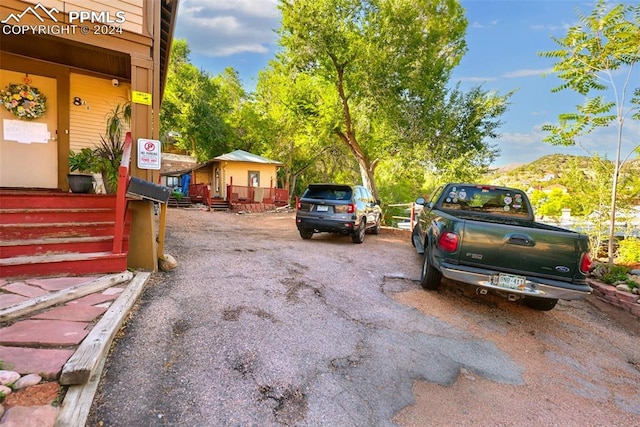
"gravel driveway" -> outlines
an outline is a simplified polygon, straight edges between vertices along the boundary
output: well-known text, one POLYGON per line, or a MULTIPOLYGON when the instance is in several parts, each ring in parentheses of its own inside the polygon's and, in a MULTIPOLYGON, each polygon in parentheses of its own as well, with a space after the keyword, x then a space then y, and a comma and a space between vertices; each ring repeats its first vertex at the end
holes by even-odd
POLYGON ((323 234, 302 241, 296 230, 292 213, 239 215, 231 213, 173 209, 168 212, 165 251, 175 257, 180 266, 171 272, 155 274, 122 333, 112 349, 87 426, 286 426, 577 425, 640 425, 640 334, 636 319, 608 315, 588 301, 560 302, 553 311, 541 313, 493 296, 478 296, 449 281, 439 292, 426 292, 418 287, 420 260, 406 234, 384 230, 379 236, 367 235, 363 244, 353 244, 350 238, 323 234))

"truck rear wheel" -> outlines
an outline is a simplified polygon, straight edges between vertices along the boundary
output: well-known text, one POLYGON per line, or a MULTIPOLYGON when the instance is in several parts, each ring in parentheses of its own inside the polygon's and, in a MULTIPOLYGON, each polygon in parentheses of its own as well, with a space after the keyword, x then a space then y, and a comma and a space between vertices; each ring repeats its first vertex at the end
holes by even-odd
POLYGON ((438 289, 442 276, 441 272, 436 269, 432 264, 430 260, 429 252, 425 249, 423 258, 421 278, 420 283, 423 288, 427 290, 434 290, 438 289))
POLYGON ((551 310, 557 305, 558 299, 543 298, 535 297, 525 297, 523 303, 528 307, 535 310, 542 311, 547 311, 551 310))
POLYGON ((299 232, 301 238, 306 240, 311 239, 314 233, 312 230, 300 229, 299 232))

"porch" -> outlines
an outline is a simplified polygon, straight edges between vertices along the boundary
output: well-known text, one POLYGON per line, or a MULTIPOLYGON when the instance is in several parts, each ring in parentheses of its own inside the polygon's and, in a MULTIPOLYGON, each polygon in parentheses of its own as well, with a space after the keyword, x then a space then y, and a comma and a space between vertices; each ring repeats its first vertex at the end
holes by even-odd
POLYGON ((243 210, 249 205, 259 205, 253 209, 262 210, 262 211, 287 206, 289 203, 289 190, 270 187, 257 187, 228 184, 226 190, 226 196, 224 199, 217 196, 212 197, 208 184, 198 183, 189 185, 189 195, 180 200, 169 200, 168 207, 184 207, 193 204, 202 204, 207 206, 209 210, 243 210))
POLYGON ((131 213, 124 215, 122 221, 117 221, 116 195, 88 194, 78 194, 56 191, 0 189, 0 277, 5 278, 10 277, 68 275, 121 272, 127 270, 127 258, 131 225, 131 213))
MULTIPOLYGON (((34 276, 73 275, 122 272, 130 268, 141 268, 156 271, 158 257, 155 236, 130 233, 133 228, 154 230, 152 202, 141 192, 141 180, 129 176, 129 167, 132 142, 131 133, 126 134, 123 158, 119 168, 118 190, 116 194, 77 194, 56 190, 5 188, 0 190, 0 278, 34 276)), ((156 190, 165 191, 163 187, 157 186, 156 190)), ((164 239, 161 229, 160 242, 164 239)))

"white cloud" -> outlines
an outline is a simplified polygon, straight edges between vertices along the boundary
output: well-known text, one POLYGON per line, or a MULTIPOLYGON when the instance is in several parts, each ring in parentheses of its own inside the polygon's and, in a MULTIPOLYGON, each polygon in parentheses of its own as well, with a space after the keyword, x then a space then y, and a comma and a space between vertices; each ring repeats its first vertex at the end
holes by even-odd
POLYGON ((562 23, 557 25, 549 24, 534 24, 528 27, 535 31, 545 31, 549 32, 566 31, 573 26, 578 25, 576 24, 562 23))
MULTIPOLYGON (((572 146, 555 146, 542 141, 549 134, 541 131, 541 124, 535 126, 528 132, 505 132, 501 134, 500 138, 493 142, 501 150, 500 155, 493 164, 497 167, 513 163, 528 163, 546 155, 555 154, 566 154, 580 156, 588 156, 597 155, 615 161, 617 144, 617 127, 613 125, 606 128, 599 128, 589 134, 577 138, 576 145, 572 146)), ((626 122, 623 134, 623 142, 621 152, 621 161, 627 156, 631 159, 640 157, 639 153, 632 151, 637 147, 640 140, 640 124, 636 122, 626 122)))
POLYGON ((481 29, 493 27, 497 26, 499 22, 498 20, 493 20, 486 24, 481 23, 477 21, 476 21, 469 23, 468 27, 470 28, 481 29))
POLYGON ((256 53, 263 54, 270 51, 270 47, 276 40, 277 36, 274 31, 280 26, 280 14, 277 8, 277 0, 182 0, 179 7, 176 28, 176 38, 186 38, 193 53, 214 57, 220 57, 229 56, 240 53, 256 53))
POLYGON ((549 69, 526 69, 509 72, 502 74, 506 78, 516 78, 534 76, 542 76, 553 71, 550 67, 549 69))
POLYGON ((481 83, 486 82, 498 80, 494 77, 464 77, 459 79, 460 82, 481 83))

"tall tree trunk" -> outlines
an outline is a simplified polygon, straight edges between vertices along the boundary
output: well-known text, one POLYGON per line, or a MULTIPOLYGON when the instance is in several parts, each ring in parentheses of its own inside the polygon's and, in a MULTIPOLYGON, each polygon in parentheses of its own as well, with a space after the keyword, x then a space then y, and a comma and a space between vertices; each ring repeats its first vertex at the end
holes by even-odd
POLYGON ((622 129, 621 121, 618 130, 618 142, 616 154, 616 158, 612 183, 611 203, 609 231, 608 254, 608 264, 614 264, 614 245, 615 231, 616 209, 617 187, 621 164, 622 129))
POLYGON ((355 157, 360 169, 362 185, 369 189, 375 198, 378 199, 377 189, 374 176, 375 168, 377 164, 377 160, 371 162, 367 155, 357 141, 351 114, 347 95, 345 94, 343 81, 344 73, 344 65, 338 64, 336 60, 332 57, 338 75, 337 84, 337 89, 342 106, 344 122, 344 131, 338 129, 336 132, 341 141, 346 144, 355 157))

